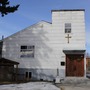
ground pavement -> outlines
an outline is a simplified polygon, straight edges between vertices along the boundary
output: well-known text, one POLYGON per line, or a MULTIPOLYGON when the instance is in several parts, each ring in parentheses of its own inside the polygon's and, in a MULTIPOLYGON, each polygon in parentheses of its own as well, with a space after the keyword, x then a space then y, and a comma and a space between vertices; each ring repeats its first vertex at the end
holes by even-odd
POLYGON ((75 78, 71 79, 73 78, 69 78, 65 80, 60 83, 61 84, 56 84, 56 86, 60 88, 62 90, 90 90, 90 79, 86 79, 80 78, 79 79, 75 78))
POLYGON ((61 85, 60 88, 62 90, 90 90, 90 86, 86 86, 80 85, 82 86, 70 85, 61 85))

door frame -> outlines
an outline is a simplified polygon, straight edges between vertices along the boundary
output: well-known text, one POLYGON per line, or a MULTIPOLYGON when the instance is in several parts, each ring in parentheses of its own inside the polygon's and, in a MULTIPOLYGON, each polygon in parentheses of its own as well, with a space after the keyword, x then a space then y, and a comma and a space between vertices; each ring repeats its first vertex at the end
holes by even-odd
MULTIPOLYGON (((65 68, 65 72, 66 74, 65 75, 66 75, 66 77, 83 77, 84 76, 84 54, 66 54, 66 68, 65 68), (69 68, 67 67, 67 56, 70 56, 70 55, 72 56, 75 55, 76 56, 79 57, 79 58, 76 59, 76 61, 74 63, 76 62, 77 65, 75 66, 77 68, 78 65, 80 66, 80 62, 82 66, 81 67, 82 69, 81 69, 80 73, 81 72, 81 75, 78 74, 76 73, 79 73, 78 69, 77 71, 72 73, 72 75, 67 75, 67 73, 68 71, 67 70, 69 70, 67 68, 69 68), (78 60, 80 59, 81 56, 82 61, 77 61, 78 60), (74 73, 75 73, 75 74, 74 73), (74 75, 73 75, 74 74, 74 75)), ((74 57, 73 57, 74 58, 74 57)), ((72 70, 72 69, 71 70, 72 70)))

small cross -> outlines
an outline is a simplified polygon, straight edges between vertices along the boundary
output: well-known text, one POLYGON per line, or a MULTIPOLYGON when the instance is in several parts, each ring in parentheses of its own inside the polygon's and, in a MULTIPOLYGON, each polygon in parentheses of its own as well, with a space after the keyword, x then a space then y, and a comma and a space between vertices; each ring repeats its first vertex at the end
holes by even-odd
POLYGON ((71 35, 70 37, 68 33, 67 35, 68 36, 64 37, 68 39, 68 44, 69 42, 69 38, 71 38, 71 35))

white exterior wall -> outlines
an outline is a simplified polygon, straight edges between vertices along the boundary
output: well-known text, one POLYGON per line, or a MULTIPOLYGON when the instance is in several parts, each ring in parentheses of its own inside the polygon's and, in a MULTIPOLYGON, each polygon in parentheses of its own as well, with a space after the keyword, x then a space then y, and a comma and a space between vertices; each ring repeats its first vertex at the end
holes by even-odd
MULTIPOLYGON (((85 26, 84 15, 84 11, 53 11, 52 14, 52 29, 54 34, 55 32, 54 37, 57 37, 56 43, 57 41, 58 46, 57 49, 58 47, 58 52, 61 51, 61 52, 57 54, 60 54, 59 60, 57 61, 66 61, 65 57, 65 53, 64 55, 63 50, 85 50, 86 46, 85 48, 85 41, 86 43, 85 36, 85 26), (72 37, 69 39, 69 43, 66 42, 68 41, 67 38, 64 37, 66 37, 68 33, 65 33, 65 23, 71 23, 71 33, 68 34, 72 37)), ((59 64, 59 68, 62 69, 66 70, 65 69, 65 66, 60 66, 59 64)), ((84 66, 84 70, 86 71, 86 66, 84 66)), ((62 74, 61 76, 63 76, 62 74)))
MULTIPOLYGON (((63 49, 85 49, 85 26, 84 15, 84 11, 53 11, 52 14, 52 24, 42 21, 21 31, 5 39, 3 43, 3 57, 13 60, 14 60, 20 63, 19 66, 19 68, 29 68, 36 69, 34 68, 41 69, 56 69, 58 68, 61 72, 63 69, 63 72, 59 74, 63 77, 65 76, 65 66, 61 66, 60 63, 61 61, 65 61, 65 54, 63 53, 63 49), (20 58, 20 46, 22 45, 35 45, 35 57, 33 58, 20 58), (65 32, 65 23, 71 23, 72 29, 70 35, 73 38, 70 38, 70 43, 67 43, 67 38, 64 38, 68 35, 65 32)), ((57 72, 54 74, 57 75, 57 72)))

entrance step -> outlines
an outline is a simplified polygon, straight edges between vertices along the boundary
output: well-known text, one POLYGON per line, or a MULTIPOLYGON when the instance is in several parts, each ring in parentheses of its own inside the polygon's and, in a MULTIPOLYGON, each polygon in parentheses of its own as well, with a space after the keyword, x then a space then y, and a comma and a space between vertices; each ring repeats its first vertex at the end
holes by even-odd
POLYGON ((67 77, 62 81, 60 82, 63 84, 90 84, 90 79, 89 79, 82 77, 67 77))

